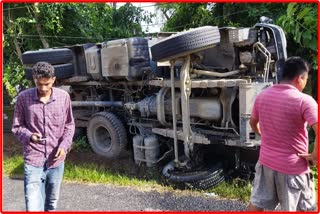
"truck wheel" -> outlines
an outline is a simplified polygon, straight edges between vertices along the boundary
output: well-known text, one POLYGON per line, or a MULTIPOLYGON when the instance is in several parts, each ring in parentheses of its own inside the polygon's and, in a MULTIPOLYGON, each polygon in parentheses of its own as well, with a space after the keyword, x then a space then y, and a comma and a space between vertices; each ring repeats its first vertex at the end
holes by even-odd
POLYGON ((196 181, 190 182, 185 182, 185 186, 191 189, 196 189, 205 190, 213 187, 219 184, 223 181, 225 180, 224 174, 222 169, 220 169, 216 171, 215 174, 211 174, 209 175, 205 178, 200 179, 196 181))
POLYGON ((106 112, 101 112, 96 114, 90 119, 89 124, 87 128, 87 134, 88 140, 94 152, 107 158, 112 159, 117 158, 124 149, 127 143, 127 138, 126 131, 122 123, 114 114, 106 112))
POLYGON ((205 190, 215 186, 224 180, 224 174, 222 164, 218 163, 214 165, 209 167, 205 167, 198 169, 190 171, 184 171, 174 168, 174 161, 173 160, 163 168, 163 175, 168 182, 180 188, 199 189, 205 190))
POLYGON ((23 64, 28 65, 33 65, 40 61, 44 61, 54 65, 55 64, 62 64, 71 62, 73 58, 73 54, 71 50, 66 48, 62 48, 60 49, 47 49, 35 51, 27 51, 22 54, 22 58, 23 64))
POLYGON ((169 37, 152 46, 151 49, 152 56, 152 60, 157 61, 164 61, 180 57, 203 50, 207 49, 215 45, 220 42, 220 34, 218 28, 213 26, 206 26, 197 28, 184 32, 179 33, 169 37))
MULTIPOLYGON (((74 68, 73 64, 69 63, 66 64, 56 65, 53 66, 55 70, 55 75, 57 79, 62 79, 72 77, 74 74, 74 68)), ((32 74, 32 68, 25 68, 25 73, 26 79, 31 80, 33 79, 32 74)))

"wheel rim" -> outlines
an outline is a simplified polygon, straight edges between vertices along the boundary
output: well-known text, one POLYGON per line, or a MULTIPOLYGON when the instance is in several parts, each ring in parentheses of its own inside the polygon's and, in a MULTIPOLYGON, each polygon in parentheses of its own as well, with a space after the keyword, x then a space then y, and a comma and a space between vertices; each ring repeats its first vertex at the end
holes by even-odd
POLYGON ((109 132, 107 128, 102 126, 97 126, 95 129, 94 133, 94 137, 95 139, 96 145, 100 151, 105 152, 109 151, 111 148, 111 140, 112 140, 109 132))

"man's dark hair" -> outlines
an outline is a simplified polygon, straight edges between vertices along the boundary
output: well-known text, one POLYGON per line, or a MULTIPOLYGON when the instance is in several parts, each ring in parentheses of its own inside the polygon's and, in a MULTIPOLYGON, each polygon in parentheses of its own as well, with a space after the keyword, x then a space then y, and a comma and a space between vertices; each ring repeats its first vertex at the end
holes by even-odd
POLYGON ((296 77, 304 73, 305 72, 309 72, 309 67, 308 62, 301 58, 302 57, 292 56, 294 57, 289 57, 285 62, 283 67, 282 80, 292 80, 296 77))
POLYGON ((50 64, 46 62, 38 62, 33 66, 32 70, 33 78, 35 79, 44 78, 48 78, 55 77, 54 67, 50 64))

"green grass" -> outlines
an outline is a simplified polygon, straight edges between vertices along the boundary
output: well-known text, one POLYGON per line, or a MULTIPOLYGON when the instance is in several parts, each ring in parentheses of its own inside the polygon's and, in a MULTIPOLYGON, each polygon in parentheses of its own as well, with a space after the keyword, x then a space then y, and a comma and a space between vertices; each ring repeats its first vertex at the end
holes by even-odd
MULTIPOLYGON (((158 188, 162 190, 163 186, 159 184, 154 180, 146 180, 134 178, 116 173, 106 170, 94 163, 78 164, 77 165, 67 162, 65 164, 64 180, 68 182, 92 183, 107 184, 112 184, 124 186, 132 186, 141 187, 158 188)), ((3 163, 4 174, 13 177, 23 177, 23 158, 20 156, 15 156, 4 160, 3 163)))
POLYGON ((72 150, 79 152, 92 152, 92 148, 91 147, 87 141, 87 140, 86 136, 81 136, 83 137, 78 138, 73 142, 72 146, 72 150))
MULTIPOLYGON (((65 167, 64 181, 71 182, 102 184, 110 184, 124 186, 131 186, 146 190, 148 189, 167 190, 172 190, 173 188, 169 186, 165 186, 161 185, 159 181, 155 179, 150 179, 148 180, 144 179, 140 179, 119 174, 119 173, 107 170, 97 164, 93 163, 78 164, 74 164, 67 161, 65 167)), ((250 181, 237 178, 230 181, 223 182, 215 187, 205 191, 200 191, 192 190, 191 193, 214 193, 222 197, 232 199, 238 199, 246 203, 249 201, 252 186, 250 181)), ((13 177, 23 177, 23 158, 20 156, 15 156, 3 160, 3 170, 4 174, 13 177)), ((312 167, 311 170, 314 176, 316 189, 318 184, 317 173, 317 167, 312 167)))
POLYGON ((67 181, 86 182, 92 183, 96 183, 113 184, 125 186, 143 186, 147 185, 152 186, 161 186, 155 182, 157 181, 150 181, 133 178, 112 172, 108 171, 103 168, 91 163, 76 165, 66 162, 64 179, 67 181))
POLYGON ((241 200, 245 202, 248 202, 250 197, 252 185, 251 185, 250 181, 237 178, 235 180, 229 181, 222 182, 222 183, 208 190, 207 192, 212 193, 214 193, 222 197, 227 198, 233 199, 237 199, 241 200))
POLYGON ((6 176, 7 175, 14 177, 23 177, 24 170, 23 165, 23 160, 22 156, 16 156, 6 159, 3 160, 3 172, 6 176))
MULTIPOLYGON (((173 188, 169 186, 164 186, 160 184, 157 180, 147 180, 134 178, 106 170, 101 166, 95 163, 77 164, 70 163, 67 161, 65 165, 64 181, 71 182, 87 183, 104 184, 111 184, 123 186, 132 186, 137 187, 140 189, 149 189, 154 188, 158 190, 172 190, 173 188)), ((231 182, 224 182, 217 186, 209 190, 205 191, 199 191, 193 190, 192 192, 203 193, 201 192, 213 193, 226 198, 232 198, 247 201, 250 195, 251 186, 250 186, 249 182, 240 179, 236 179, 231 182)), ((3 160, 4 175, 5 174, 11 177, 23 177, 23 158, 20 156, 16 156, 3 160)))
POLYGON ((312 174, 314 179, 315 189, 318 190, 318 167, 316 166, 314 166, 310 168, 312 174))

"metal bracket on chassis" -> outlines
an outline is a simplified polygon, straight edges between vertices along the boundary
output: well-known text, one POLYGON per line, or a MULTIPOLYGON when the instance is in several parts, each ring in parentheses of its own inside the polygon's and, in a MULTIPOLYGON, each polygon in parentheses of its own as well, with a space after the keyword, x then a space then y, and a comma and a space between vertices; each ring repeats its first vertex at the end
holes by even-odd
POLYGON ((190 125, 190 114, 189 99, 191 92, 191 82, 189 73, 190 71, 190 55, 189 55, 184 58, 184 62, 181 68, 180 84, 181 96, 182 121, 183 123, 184 143, 184 152, 187 158, 190 159, 190 153, 192 152, 193 148, 193 144, 191 140, 192 132, 190 125))

